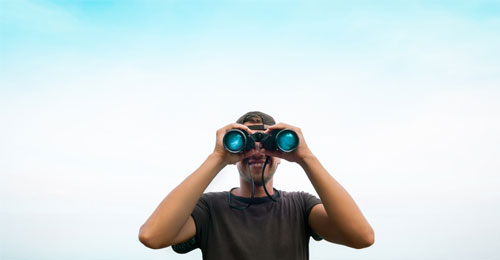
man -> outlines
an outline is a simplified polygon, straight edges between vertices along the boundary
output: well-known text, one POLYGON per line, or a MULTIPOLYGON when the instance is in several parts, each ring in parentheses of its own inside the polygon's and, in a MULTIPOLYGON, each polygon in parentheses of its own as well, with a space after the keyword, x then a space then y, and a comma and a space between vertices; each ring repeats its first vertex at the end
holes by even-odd
POLYGON ((204 259, 308 259, 308 245, 310 236, 355 248, 363 248, 374 244, 374 232, 351 197, 343 188, 323 167, 308 147, 300 129, 283 123, 275 124, 273 117, 258 111, 253 111, 245 114, 234 123, 219 129, 216 134, 216 144, 213 152, 200 167, 175 188, 160 204, 140 230, 139 239, 146 246, 155 249, 162 248, 172 245, 176 252, 184 253, 196 248, 200 248, 204 259), (299 140, 298 148, 291 152, 265 150, 260 142, 256 142, 254 148, 240 153, 230 153, 223 146, 223 137, 230 129, 239 129, 251 134, 262 132, 267 134, 276 129, 292 129, 297 133, 299 140), (284 192, 273 188, 273 176, 281 159, 297 163, 301 166, 311 182, 321 200, 305 192, 284 192), (218 173, 228 164, 236 164, 240 175, 240 186, 227 192, 202 193, 218 173))

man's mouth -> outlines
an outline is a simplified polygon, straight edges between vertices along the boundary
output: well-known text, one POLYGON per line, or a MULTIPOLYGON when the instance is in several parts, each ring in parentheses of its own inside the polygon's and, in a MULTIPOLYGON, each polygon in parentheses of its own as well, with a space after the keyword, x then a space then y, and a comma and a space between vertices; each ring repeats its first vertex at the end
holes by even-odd
POLYGON ((249 167, 254 168, 262 168, 264 165, 264 163, 253 163, 249 165, 251 166, 249 167))
POLYGON ((250 167, 254 167, 257 168, 263 167, 265 163, 265 159, 249 159, 248 163, 250 167))

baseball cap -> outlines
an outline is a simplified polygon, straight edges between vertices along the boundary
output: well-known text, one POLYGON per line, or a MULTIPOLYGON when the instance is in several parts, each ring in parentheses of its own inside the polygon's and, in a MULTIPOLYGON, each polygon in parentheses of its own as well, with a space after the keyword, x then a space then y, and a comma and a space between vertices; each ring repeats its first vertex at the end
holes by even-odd
POLYGON ((265 113, 258 111, 250 111, 252 112, 248 112, 239 118, 236 122, 237 123, 242 124, 248 121, 254 121, 254 119, 251 119, 257 117, 261 119, 263 125, 272 125, 276 124, 274 118, 269 115, 265 113))

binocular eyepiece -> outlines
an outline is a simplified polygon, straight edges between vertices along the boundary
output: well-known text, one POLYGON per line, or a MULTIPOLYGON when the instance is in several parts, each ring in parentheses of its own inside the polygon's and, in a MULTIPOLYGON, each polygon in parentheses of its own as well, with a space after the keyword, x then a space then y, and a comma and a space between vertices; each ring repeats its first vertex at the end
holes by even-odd
POLYGON ((243 130, 237 129, 231 129, 223 136, 223 144, 226 150, 232 153, 238 153, 247 151, 253 149, 255 146, 255 142, 260 142, 265 150, 279 150, 283 152, 292 152, 298 147, 299 141, 297 133, 290 129, 278 129, 274 130, 269 133, 258 132, 251 134, 243 130))

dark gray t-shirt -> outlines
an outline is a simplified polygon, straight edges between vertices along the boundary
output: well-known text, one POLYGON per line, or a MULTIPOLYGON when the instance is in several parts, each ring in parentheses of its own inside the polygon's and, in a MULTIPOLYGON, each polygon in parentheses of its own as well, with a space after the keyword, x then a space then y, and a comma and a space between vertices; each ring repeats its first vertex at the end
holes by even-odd
MULTIPOLYGON (((200 247, 204 260, 221 259, 227 260, 234 259, 242 260, 247 259, 264 259, 268 260, 277 259, 309 259, 308 243, 312 232, 308 224, 308 216, 313 206, 322 202, 316 196, 303 192, 282 192, 279 193, 280 200, 274 203, 270 198, 255 198, 251 206, 243 210, 228 207, 228 192, 213 192, 203 194, 192 213, 196 226, 196 236, 192 242, 194 247, 200 247)), ((249 199, 231 195, 231 204, 242 207, 246 206, 249 199)), ((274 191, 273 198, 277 199, 278 193, 274 191)))

